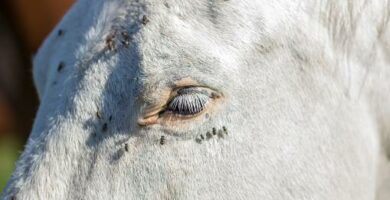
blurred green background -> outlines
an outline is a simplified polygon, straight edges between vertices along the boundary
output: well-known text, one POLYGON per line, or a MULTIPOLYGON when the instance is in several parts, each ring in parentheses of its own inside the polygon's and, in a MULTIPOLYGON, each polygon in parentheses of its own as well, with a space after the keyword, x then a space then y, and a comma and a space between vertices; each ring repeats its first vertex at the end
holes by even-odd
POLYGON ((66 12, 75 0, 0 0, 0 192, 2 192, 15 167, 15 163, 23 149, 25 143, 32 127, 33 120, 39 104, 32 80, 31 67, 31 57, 37 50, 44 39, 66 12))
POLYGON ((2 189, 5 187, 8 180, 15 166, 15 162, 19 155, 19 153, 22 147, 21 142, 19 139, 12 137, 5 137, 7 138, 3 138, 0 142, 0 156, 1 160, 0 171, 0 188, 2 189))

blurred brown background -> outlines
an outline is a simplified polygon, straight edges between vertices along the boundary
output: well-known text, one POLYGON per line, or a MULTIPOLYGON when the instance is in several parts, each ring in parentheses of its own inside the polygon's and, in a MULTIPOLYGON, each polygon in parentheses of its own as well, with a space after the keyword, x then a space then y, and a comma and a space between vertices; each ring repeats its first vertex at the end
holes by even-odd
POLYGON ((2 191, 15 166, 15 162, 22 150, 31 129, 35 114, 38 108, 38 99, 33 85, 31 60, 32 56, 37 50, 44 39, 66 12, 75 0, 0 0, 0 191, 2 191))

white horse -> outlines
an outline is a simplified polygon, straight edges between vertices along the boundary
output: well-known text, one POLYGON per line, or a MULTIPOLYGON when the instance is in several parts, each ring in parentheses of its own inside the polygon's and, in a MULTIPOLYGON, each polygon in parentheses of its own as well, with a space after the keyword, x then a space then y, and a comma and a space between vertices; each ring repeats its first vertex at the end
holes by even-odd
POLYGON ((41 104, 28 144, 1 199, 6 200, 46 199, 61 200, 88 199, 92 200, 121 199, 173 199, 220 200, 224 199, 299 200, 389 200, 390 187, 390 1, 386 0, 195 0, 79 0, 44 43, 34 60, 34 76, 41 104))

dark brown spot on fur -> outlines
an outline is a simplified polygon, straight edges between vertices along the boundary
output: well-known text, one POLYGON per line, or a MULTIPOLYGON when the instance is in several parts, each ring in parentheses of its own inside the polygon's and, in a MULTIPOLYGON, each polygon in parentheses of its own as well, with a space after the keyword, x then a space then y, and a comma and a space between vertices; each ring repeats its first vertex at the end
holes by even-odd
POLYGON ((106 46, 108 49, 108 50, 112 51, 116 49, 115 34, 117 33, 115 32, 111 33, 106 37, 106 46))
POLYGON ((200 137, 203 141, 205 138, 201 133, 200 137))
POLYGON ((214 136, 209 132, 207 132, 206 135, 207 139, 210 139, 214 136))
POLYGON ((160 145, 164 145, 166 141, 165 136, 161 136, 160 141, 160 145))
POLYGON ((60 72, 62 71, 65 66, 64 62, 60 62, 57 68, 57 71, 60 72))
POLYGON ((57 33, 58 36, 62 36, 64 33, 65 32, 61 29, 59 29, 57 33))
POLYGON ((228 135, 228 131, 226 127, 224 125, 222 128, 225 134, 228 135))
POLYGON ((212 130, 212 134, 215 135, 217 135, 217 131, 216 128, 213 128, 212 130))
POLYGON ((145 25, 150 22, 149 21, 149 20, 146 16, 145 14, 142 18, 142 24, 145 25))
POLYGON ((125 151, 128 152, 129 150, 128 144, 126 142, 124 149, 125 147, 125 151))
POLYGON ((102 131, 105 132, 108 130, 108 124, 106 123, 104 123, 102 127, 102 131))

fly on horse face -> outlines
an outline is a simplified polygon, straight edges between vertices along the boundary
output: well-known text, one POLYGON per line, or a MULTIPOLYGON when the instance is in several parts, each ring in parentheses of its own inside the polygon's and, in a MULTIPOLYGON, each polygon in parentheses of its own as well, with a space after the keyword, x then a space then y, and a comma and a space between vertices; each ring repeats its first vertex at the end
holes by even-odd
POLYGON ((386 200, 390 198, 390 0, 306 0, 302 1, 260 0, 79 0, 46 40, 34 59, 34 78, 41 102, 31 135, 14 173, 3 193, 2 200, 48 199, 62 200, 151 199, 201 200, 251 199, 274 200, 386 200))

